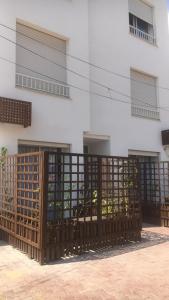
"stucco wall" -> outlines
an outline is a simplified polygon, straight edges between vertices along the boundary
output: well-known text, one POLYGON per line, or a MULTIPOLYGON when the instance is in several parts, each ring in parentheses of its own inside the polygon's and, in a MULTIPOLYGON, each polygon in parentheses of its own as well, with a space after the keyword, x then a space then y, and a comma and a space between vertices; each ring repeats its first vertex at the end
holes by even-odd
MULTIPOLYGON (((130 67, 158 77, 158 84, 162 86, 169 86, 169 57, 168 59, 169 48, 168 21, 166 1, 153 0, 149 2, 154 8, 157 36, 157 46, 151 45, 129 34, 128 9, 128 0, 122 0, 114 1, 108 0, 104 1, 100 0, 94 0, 89 2, 90 54, 90 60, 97 65, 101 65, 114 72, 122 74, 130 77, 130 67)), ((161 142, 161 130, 169 128, 169 112, 160 110, 160 121, 150 120, 141 118, 131 117, 131 108, 130 104, 119 103, 108 99, 92 96, 91 107, 92 114, 91 125, 93 131, 99 131, 100 134, 111 135, 111 154, 116 155, 128 155, 128 149, 161 152, 161 159, 166 159, 161 142)), ((130 95, 130 80, 119 77, 91 68, 90 72, 92 78, 120 92, 130 95)), ((169 92, 159 89, 158 94, 158 98, 160 106, 169 106, 169 92)), ((96 87, 96 85, 92 85, 92 90, 103 94, 110 97, 110 93, 108 90, 96 87)), ((130 102, 131 100, 114 92, 111 92, 111 97, 117 98, 123 101, 130 102)))
MULTIPOLYGON (((19 126, 0 124, 0 145, 6 145, 10 153, 17 152, 17 140, 19 139, 67 143, 72 145, 72 152, 83 152, 83 130, 89 130, 89 94, 72 88, 70 92, 71 98, 67 99, 55 96, 50 96, 46 94, 23 89, 15 88, 15 65, 10 64, 0 60, 0 95, 3 96, 31 101, 33 110, 32 122, 32 126, 26 129, 19 126)), ((33 24, 64 37, 68 39, 68 53, 82 58, 88 60, 89 47, 88 42, 88 1, 80 0, 47 0, 28 0, 0 0, 0 18, 2 23, 15 29, 17 18, 33 24)), ((0 55, 13 61, 16 59, 15 46, 8 42, 0 38, 0 55)), ((76 71, 80 70, 82 74, 89 75, 89 68, 88 66, 74 60, 69 57, 67 61, 68 68, 72 68, 76 71)), ((88 81, 78 77, 68 72, 68 82, 88 90, 88 81)), ((6 29, 0 26, 0 34, 12 39, 15 41, 16 37, 16 33, 6 29)))

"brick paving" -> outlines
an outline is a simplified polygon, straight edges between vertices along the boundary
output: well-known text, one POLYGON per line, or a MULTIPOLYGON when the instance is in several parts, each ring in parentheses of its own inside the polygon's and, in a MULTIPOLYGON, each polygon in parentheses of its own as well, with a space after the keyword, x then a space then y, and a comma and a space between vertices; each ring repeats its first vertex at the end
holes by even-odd
POLYGON ((160 300, 169 299, 169 228, 150 227, 146 226, 142 233, 142 241, 137 243, 131 243, 127 245, 111 248, 102 249, 96 252, 89 252, 81 256, 68 258, 60 260, 52 264, 41 266, 37 263, 27 258, 28 257, 0 240, 0 300, 6 300, 10 299, 14 300, 27 299, 39 300, 76 299, 93 300, 97 299, 124 300, 137 300, 148 299, 152 300, 156 299, 160 300))

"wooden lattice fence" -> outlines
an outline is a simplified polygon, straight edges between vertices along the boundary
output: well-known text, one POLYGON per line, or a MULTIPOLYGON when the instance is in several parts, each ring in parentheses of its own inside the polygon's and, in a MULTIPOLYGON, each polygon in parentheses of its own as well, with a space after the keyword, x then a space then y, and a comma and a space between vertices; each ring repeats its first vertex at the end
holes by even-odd
POLYGON ((91 249, 95 249, 109 245, 114 245, 139 240, 141 233, 141 224, 139 182, 139 167, 136 159, 128 158, 77 154, 44 152, 46 153, 38 153, 20 154, 6 158, 4 163, 1 167, 0 176, 0 237, 6 240, 13 245, 23 251, 29 254, 30 257, 35 259, 42 263, 57 259, 65 255, 78 254, 91 249))
POLYGON ((140 190, 143 221, 151 224, 160 225, 164 226, 169 227, 169 162, 146 162, 139 164, 140 168, 140 190))
POLYGON ((30 257, 41 261, 42 237, 42 202, 43 192, 42 186, 43 182, 42 178, 43 170, 43 154, 38 153, 32 154, 29 154, 10 156, 5 159, 0 169, 0 237, 6 240, 14 246, 27 253, 30 257))
POLYGON ((90 249, 94 249, 108 245, 112 245, 124 243, 130 240, 139 240, 141 230, 140 207, 138 188, 138 168, 137 161, 134 159, 115 157, 106 157, 93 155, 53 153, 46 153, 46 188, 45 192, 46 206, 46 223, 44 238, 45 239, 44 260, 47 261, 53 260, 62 256, 72 254, 78 254, 90 249))

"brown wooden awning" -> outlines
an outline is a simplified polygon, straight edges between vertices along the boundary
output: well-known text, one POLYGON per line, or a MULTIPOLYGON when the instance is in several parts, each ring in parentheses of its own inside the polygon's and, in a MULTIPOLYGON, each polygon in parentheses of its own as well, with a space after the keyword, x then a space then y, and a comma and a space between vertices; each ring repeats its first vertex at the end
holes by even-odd
POLYGON ((25 127, 31 126, 32 112, 32 103, 30 102, 13 99, 8 98, 0 97, 0 122, 13 124, 22 125, 25 127))

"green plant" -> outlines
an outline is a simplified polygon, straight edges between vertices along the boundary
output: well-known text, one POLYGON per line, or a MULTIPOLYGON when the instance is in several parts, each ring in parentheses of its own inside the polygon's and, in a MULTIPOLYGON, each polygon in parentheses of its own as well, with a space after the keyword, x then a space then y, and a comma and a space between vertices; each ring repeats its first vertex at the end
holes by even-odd
MULTIPOLYGON (((103 197, 101 201, 101 211, 102 215, 111 214, 113 214, 114 213, 116 209, 115 207, 116 199, 106 193, 107 194, 102 193, 102 197, 103 197)), ((93 204, 97 204, 98 198, 98 191, 96 190, 94 190, 92 194, 92 202, 93 204)))
MULTIPOLYGON (((5 209, 10 210, 12 209, 12 203, 14 198, 12 194, 11 193, 10 183, 9 180, 10 180, 6 173, 6 162, 8 151, 6 147, 2 147, 0 150, 0 178, 1 184, 3 188, 3 204, 5 209)), ((2 203, 1 201, 1 205, 2 207, 2 203)))
POLYGON ((137 183, 137 175, 138 171, 136 166, 133 166, 133 162, 128 161, 127 163, 126 161, 120 169, 119 172, 121 172, 121 176, 123 184, 122 186, 122 190, 118 193, 120 193, 120 198, 122 199, 120 205, 121 203, 121 211, 127 215, 129 214, 130 198, 130 191, 137 183), (131 171, 132 169, 132 173, 131 171))
POLYGON ((4 168, 6 159, 8 152, 8 151, 6 147, 2 147, 0 150, 0 166, 4 172, 4 168))
POLYGON ((92 202, 93 204, 97 203, 98 194, 97 190, 94 190, 92 194, 92 202))
POLYGON ((113 199, 109 198, 106 200, 107 199, 102 199, 102 215, 111 214, 115 213, 114 212, 115 206, 114 207, 114 202, 113 198, 111 198, 113 199))

